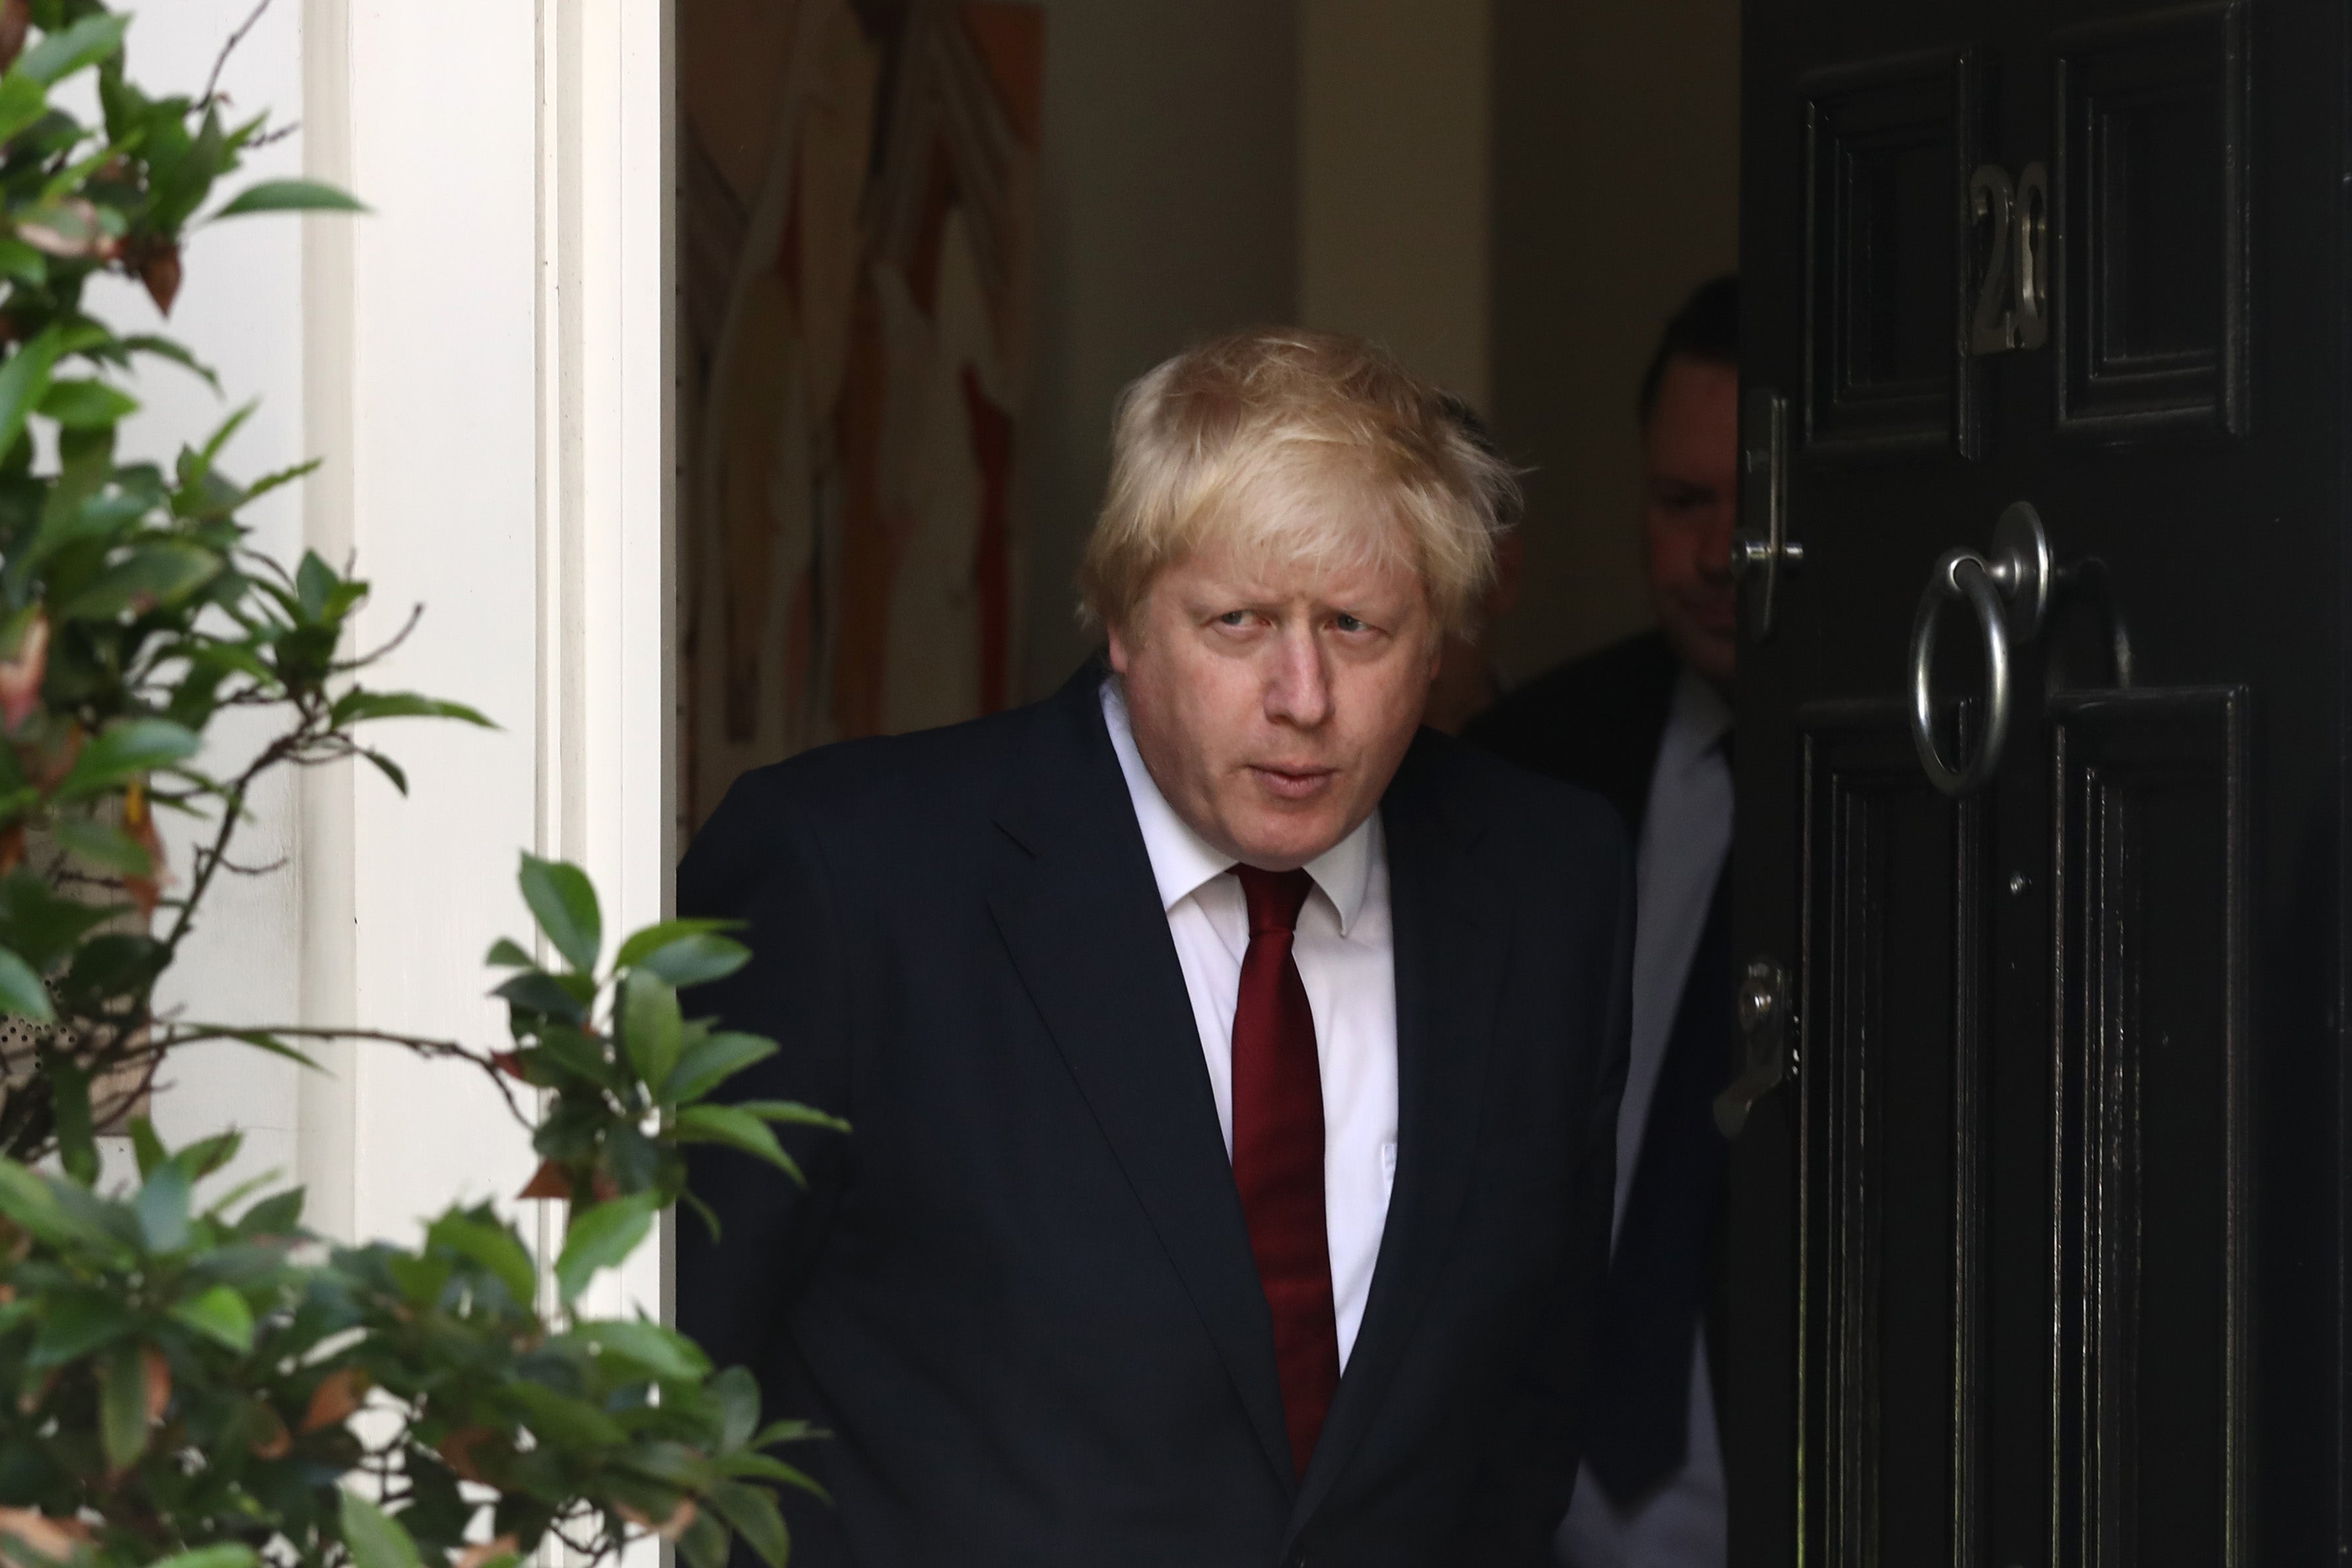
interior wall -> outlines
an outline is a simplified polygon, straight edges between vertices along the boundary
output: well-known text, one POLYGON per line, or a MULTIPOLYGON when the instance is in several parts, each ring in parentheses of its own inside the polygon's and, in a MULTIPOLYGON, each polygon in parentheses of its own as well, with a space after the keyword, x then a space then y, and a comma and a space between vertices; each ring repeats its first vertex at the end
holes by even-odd
POLYGON ((1544 0, 1493 0, 1492 414, 1507 449, 1530 467, 1524 578, 1518 607, 1501 630, 1504 668, 1517 679, 1644 626, 1651 618, 1637 552, 1638 440, 1633 406, 1639 377, 1663 323, 1696 283, 1737 265, 1738 0, 1643 0, 1603 5, 1544 0))
POLYGON ((1370 337, 1387 344, 1408 364, 1484 409, 1489 405, 1489 214, 1491 0, 1299 0, 1299 319, 1307 325, 1370 337))
POLYGON ((1298 293, 1297 31, 1295 5, 1253 0, 1046 0, 1045 80, 1034 350, 1029 412, 1034 437, 1022 468, 1026 500, 1026 684, 1032 696, 1053 690, 1097 642, 1074 620, 1074 574, 1106 480, 1111 405, 1121 385, 1193 340, 1223 328, 1296 318, 1298 293))

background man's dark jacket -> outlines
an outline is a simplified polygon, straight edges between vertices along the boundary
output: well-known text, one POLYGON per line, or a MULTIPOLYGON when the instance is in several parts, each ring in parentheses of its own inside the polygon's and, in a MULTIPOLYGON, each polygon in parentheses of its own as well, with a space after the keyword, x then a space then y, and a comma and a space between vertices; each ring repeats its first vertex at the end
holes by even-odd
MULTIPOLYGON (((1646 815, 1650 787, 1683 664, 1662 632, 1652 631, 1626 638, 1556 668, 1514 690, 1465 728, 1465 738, 1524 769, 1596 791, 1617 807, 1628 834, 1637 841, 1646 815)), ((1707 1352, 1719 1420, 1726 1386, 1722 1361, 1728 1321, 1722 1236, 1713 1238, 1717 1268, 1707 1313, 1707 1352)), ((1740 1043, 1734 1028, 1726 1028, 1724 1077, 1728 1083, 1739 1066, 1740 1043)), ((1735 977, 1726 974, 1722 984, 1729 990, 1735 977)))
POLYGON ((1522 768, 1596 791, 1616 807, 1629 834, 1637 839, 1682 663, 1662 632, 1636 635, 1559 667, 1511 691, 1465 727, 1465 738, 1522 768))
POLYGON ((1401 1144, 1391 1203, 1361 1331, 1304 1483, 1291 1479, 1271 1335, 1181 973, 1089 669, 1038 706, 941 731, 831 747, 745 776, 698 836, 679 874, 681 912, 745 920, 755 962, 688 1003, 785 1046, 747 1078, 745 1098, 798 1097, 849 1117, 851 1136, 803 1142, 810 1193, 732 1152, 698 1162, 693 1184, 725 1226, 718 1247, 690 1215, 680 1222, 678 1319, 722 1364, 750 1364, 777 1415, 807 1415, 834 1435, 795 1452, 831 1489, 835 1508, 794 1507, 795 1568, 990 1565, 1488 1564, 1544 1562, 1575 1472, 1574 1404, 1586 1321, 1605 1259, 1630 964, 1630 859, 1623 834, 1601 804, 1431 733, 1419 738, 1383 801, 1396 947, 1401 1144))

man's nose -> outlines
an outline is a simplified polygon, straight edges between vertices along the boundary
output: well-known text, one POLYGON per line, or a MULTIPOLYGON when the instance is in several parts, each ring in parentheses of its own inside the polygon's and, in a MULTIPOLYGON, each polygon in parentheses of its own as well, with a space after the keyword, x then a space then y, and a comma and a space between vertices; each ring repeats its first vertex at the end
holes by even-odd
POLYGON ((1273 667, 1269 672, 1265 704, 1268 720, 1304 730, 1318 727, 1329 717, 1332 706, 1328 678, 1322 653, 1309 627, 1285 628, 1272 652, 1273 667))

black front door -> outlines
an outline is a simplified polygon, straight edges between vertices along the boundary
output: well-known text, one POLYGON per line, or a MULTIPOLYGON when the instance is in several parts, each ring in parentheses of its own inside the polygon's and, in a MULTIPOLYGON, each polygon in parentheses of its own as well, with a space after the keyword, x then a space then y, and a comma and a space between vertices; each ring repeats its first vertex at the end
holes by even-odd
POLYGON ((1748 0, 1745 16, 1743 242, 1747 465, 1738 877, 1754 1106, 1735 1143, 1728 1439, 1736 1563, 1975 1568, 2341 1563, 2345 1533, 2345 776, 2347 549, 2347 6, 2339 0, 1748 0))

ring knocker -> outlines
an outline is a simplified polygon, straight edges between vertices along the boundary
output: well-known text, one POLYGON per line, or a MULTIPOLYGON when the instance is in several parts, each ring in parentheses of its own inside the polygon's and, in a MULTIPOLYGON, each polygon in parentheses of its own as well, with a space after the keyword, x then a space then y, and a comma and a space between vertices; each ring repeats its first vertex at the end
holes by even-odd
POLYGON ((2040 632, 2054 574, 2046 534, 2033 507, 2019 501, 2007 508, 1998 521, 1990 555, 1961 548, 1947 552, 1935 565, 1914 621, 1910 649, 1913 740, 1924 769, 1937 790, 1956 798, 1979 792, 1998 772, 2012 713, 2011 669, 2013 647, 2032 641, 2040 632), (1986 721, 1974 755, 1962 767, 1946 763, 1936 741, 1932 675, 1938 625, 1945 605, 1964 601, 1974 612, 1984 642, 1987 681, 1986 721))

